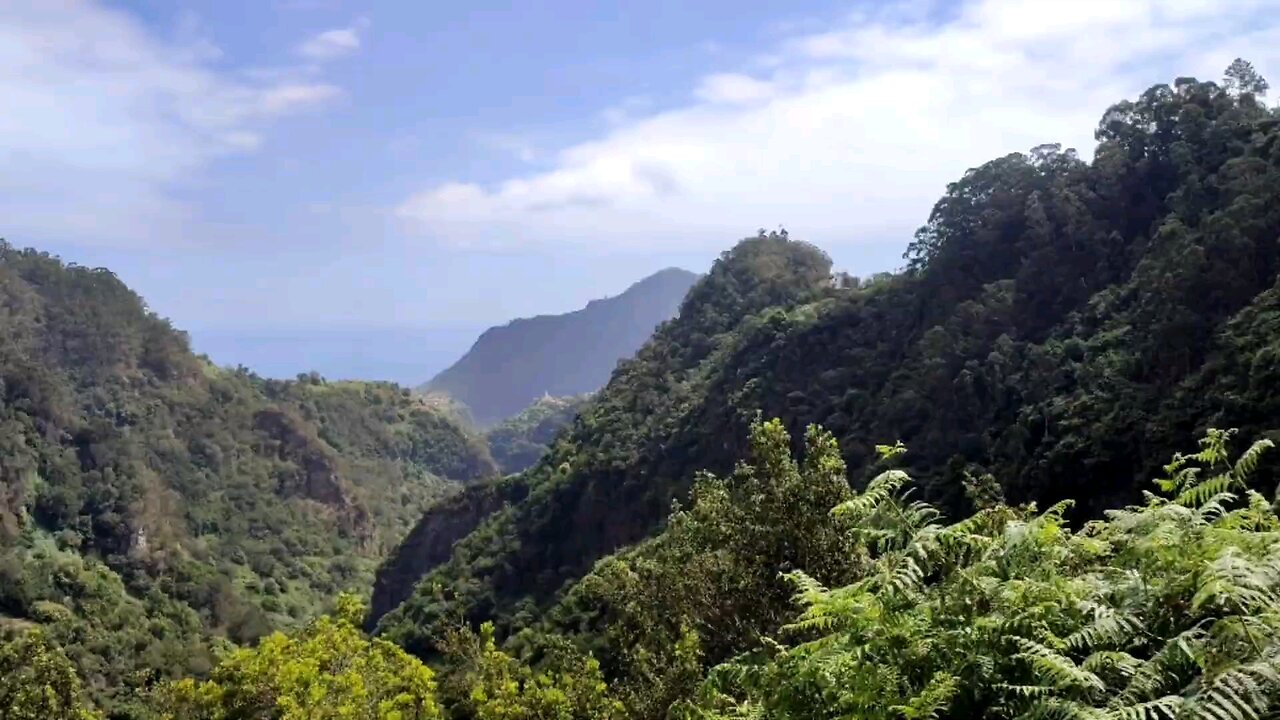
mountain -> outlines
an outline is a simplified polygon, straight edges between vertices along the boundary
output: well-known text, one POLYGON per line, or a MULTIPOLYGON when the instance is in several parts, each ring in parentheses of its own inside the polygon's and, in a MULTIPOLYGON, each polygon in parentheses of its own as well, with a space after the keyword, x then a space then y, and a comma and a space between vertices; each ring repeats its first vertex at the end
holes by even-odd
POLYGON ((476 422, 485 427, 514 415, 543 395, 570 396, 597 390, 607 382, 618 361, 631 356, 647 340, 657 326, 674 315, 684 295, 697 278, 694 273, 670 267, 637 282, 618 296, 589 302, 586 308, 562 315, 547 315, 517 320, 485 331, 462 358, 424 385, 423 390, 445 392, 468 406, 476 422))
POLYGON ((65 650, 101 706, 127 714, 133 684, 208 670, 213 648, 226 637, 240 643, 311 618, 341 589, 367 589, 377 562, 434 500, 457 485, 497 476, 498 470, 482 439, 405 389, 387 383, 329 382, 314 374, 292 381, 265 380, 244 370, 219 369, 190 351, 186 335, 174 329, 107 270, 64 264, 53 256, 0 243, 0 627, 35 623, 65 650))
POLYGON ((105 271, 64 266, 35 252, 0 252, 3 515, 0 572, 0 716, 93 718, 79 684, 115 717, 368 717, 665 720, 671 718, 1269 718, 1280 708, 1280 515, 1275 499, 1280 433, 1280 112, 1258 101, 1267 84, 1239 60, 1221 85, 1182 78, 1107 109, 1091 162, 1053 144, 994 159, 952 183, 910 245, 904 270, 862 279, 833 274, 826 253, 781 231, 748 238, 721 255, 668 321, 556 432, 569 407, 548 399, 502 429, 514 449, 554 433, 548 451, 525 471, 501 476, 448 398, 412 396, 393 385, 327 382, 315 375, 284 384, 212 368, 105 271), (319 595, 361 579, 380 522, 402 530, 412 512, 418 520, 378 568, 369 609, 345 593, 321 604, 319 595), (304 625, 282 615, 332 608, 304 625), (289 631, 250 645, 273 622, 289 631))
MULTIPOLYGON (((727 477, 752 449, 754 417, 780 418, 764 445, 786 438, 801 453, 809 424, 825 426, 854 489, 864 489, 883 467, 884 450, 901 440, 916 494, 950 517, 965 517, 981 496, 1046 506, 1072 500, 1068 522, 1080 522, 1141 499, 1175 453, 1212 428, 1237 427, 1244 438, 1280 438, 1280 404, 1273 390, 1280 339, 1280 117, 1239 80, 1220 85, 1184 78, 1108 108, 1096 131, 1100 143, 1090 163, 1053 144, 991 160, 951 184, 907 249, 907 267, 900 273, 833 284, 825 253, 778 233, 747 239, 725 254, 689 292, 677 316, 617 370, 540 462, 505 485, 521 489, 486 518, 467 517, 475 529, 415 568, 423 574, 405 601, 376 621, 379 633, 426 658, 439 654, 439 630, 453 618, 494 622, 498 634, 527 649, 540 634, 571 638, 593 651, 613 680, 655 698, 729 657, 779 630, 786 605, 751 606, 750 593, 707 570, 712 587, 691 586, 690 562, 718 563, 715 542, 693 545, 661 531, 697 522, 671 511, 672 501, 700 503, 688 493, 701 470, 727 477)), ((752 516, 769 548, 796 547, 796 537, 768 535, 769 518, 752 516)), ((751 475, 712 486, 703 502, 720 502, 751 475)), ((1259 465, 1252 481, 1269 493, 1277 480, 1276 464, 1259 465)), ((752 578, 773 578, 796 565, 752 567, 752 578)), ((778 519, 798 534, 813 521, 778 519)), ((786 474, 779 459, 757 471, 786 474)), ((439 509, 425 516, 432 524, 448 523, 439 509)))
MULTIPOLYGON (((471 515, 476 531, 459 537, 447 562, 419 562, 403 548, 378 573, 387 598, 407 596, 411 590, 385 578, 412 579, 405 566, 428 571, 431 584, 438 579, 467 599, 466 614, 505 614, 508 605, 528 598, 546 601, 568 580, 584 573, 597 558, 618 547, 644 539, 691 478, 683 471, 673 474, 668 468, 709 458, 691 453, 690 438, 677 435, 702 400, 706 385, 720 367, 734 330, 748 317, 780 307, 808 302, 831 292, 830 260, 817 247, 776 234, 760 235, 723 254, 708 273, 691 288, 673 319, 661 325, 634 358, 620 362, 609 384, 591 399, 546 455, 530 470, 506 483, 505 497, 523 497, 520 502, 506 504, 491 517, 471 515)), ((425 581, 414 596, 380 622, 387 637, 426 655, 430 636, 437 632, 434 602, 425 581)), ((409 537, 426 534, 421 528, 446 523, 447 511, 430 511, 409 537)), ((728 459, 737 447, 726 434, 705 440, 721 445, 728 459)), ((484 506, 472 500, 465 508, 484 506)))

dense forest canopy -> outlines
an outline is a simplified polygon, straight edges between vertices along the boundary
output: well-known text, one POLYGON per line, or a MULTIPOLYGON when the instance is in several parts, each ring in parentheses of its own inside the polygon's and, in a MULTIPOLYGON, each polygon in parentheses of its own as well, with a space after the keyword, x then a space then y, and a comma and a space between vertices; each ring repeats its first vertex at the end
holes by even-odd
POLYGON ((1242 60, 1217 84, 1182 77, 1105 111, 1092 161, 1053 144, 991 160, 951 184, 909 246, 901 273, 834 278, 825 252, 782 231, 749 237, 721 255, 645 345, 584 403, 545 402, 487 434, 493 452, 446 407, 389 386, 305 378, 283 384, 209 366, 111 276, 6 247, 0 269, 5 423, 4 570, 22 593, 0 596, 12 640, 0 647, 0 669, 36 663, 48 673, 4 673, 0 707, 14 717, 315 718, 615 719, 832 718, 1047 720, 1263 720, 1280 710, 1280 519, 1275 506, 1280 330, 1280 115, 1262 101, 1268 85, 1242 60), (362 581, 389 538, 402 538, 378 566, 369 608, 345 594, 319 618, 300 617, 351 578, 362 581), (86 293, 117 299, 76 311, 86 293))
POLYGON ((99 705, 123 712, 130 686, 158 677, 207 672, 218 642, 250 642, 274 628, 295 626, 320 612, 337 590, 366 591, 378 559, 401 539, 427 505, 452 485, 496 476, 498 470, 482 439, 392 384, 330 383, 313 374, 289 382, 262 379, 247 371, 216 368, 190 351, 186 336, 155 315, 107 270, 68 265, 49 255, 0 244, 0 584, 0 626, 41 625, 48 640, 61 645, 99 705))
POLYGON ((563 429, 569 426, 591 397, 589 393, 578 396, 564 397, 543 396, 519 413, 489 429, 485 434, 492 455, 504 473, 514 473, 526 470, 538 461, 544 455, 563 429))

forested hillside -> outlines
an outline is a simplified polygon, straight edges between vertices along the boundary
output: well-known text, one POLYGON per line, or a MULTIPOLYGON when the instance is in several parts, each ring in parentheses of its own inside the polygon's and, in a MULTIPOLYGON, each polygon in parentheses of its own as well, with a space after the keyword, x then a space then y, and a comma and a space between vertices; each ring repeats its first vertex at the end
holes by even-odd
MULTIPOLYGON (((1267 83, 1238 60, 1220 84, 1182 78, 1105 111, 1091 161, 1053 144, 991 160, 951 184, 909 246, 903 271, 833 284, 827 254, 782 232, 757 234, 725 252, 688 292, 675 315, 584 404, 527 471, 499 476, 494 459, 437 404, 384 385, 265 382, 245 373, 214 370, 189 354, 184 341, 106 274, 7 249, 4 265, 6 421, 20 440, 5 450, 8 587, 38 589, 1 604, 19 638, 0 646, 0 708, 42 718, 93 718, 95 700, 126 717, 222 719, 696 720, 870 718, 888 720, 1263 720, 1280 711, 1280 517, 1277 512, 1280 316, 1280 114, 1263 103, 1267 83), (338 589, 347 557, 374 558, 382 524, 405 536, 378 569, 370 608, 341 595, 328 614, 250 647, 211 649, 210 636, 256 637, 247 619, 338 589), (110 291, 95 303, 62 302, 63 286, 110 291), (230 577, 220 601, 199 593, 194 578, 230 577), (109 297, 134 309, 101 314, 109 297), (92 345, 101 332, 119 353, 92 345)), ((570 413, 558 404, 535 409, 490 435, 504 464, 570 413)))
POLYGON ((485 437, 494 458, 504 473, 523 472, 537 462, 547 451, 560 432, 570 425, 578 413, 589 402, 590 394, 571 397, 542 397, 514 416, 505 420, 487 431, 485 437))
POLYGON ((218 637, 242 643, 313 617, 338 590, 365 591, 378 558, 400 540, 431 500, 453 484, 493 477, 498 471, 482 440, 391 384, 328 383, 314 375, 287 382, 264 380, 246 371, 219 369, 191 353, 186 337, 154 314, 107 270, 66 265, 49 255, 0 244, 0 624, 43 626, 46 636, 63 647, 97 699, 109 709, 125 707, 130 684, 208 670, 218 637))
POLYGON ((585 308, 570 313, 518 319, 486 331, 460 360, 426 383, 424 390, 446 393, 466 405, 475 421, 485 428, 513 416, 544 395, 573 396, 595 391, 607 382, 619 360, 630 357, 649 338, 657 325, 673 316, 697 275, 684 270, 670 267, 637 282, 617 296, 589 302, 585 308))
MULTIPOLYGON (((1238 63, 1222 85, 1183 78, 1108 109, 1097 129, 1098 147, 1090 163, 1054 144, 996 159, 953 182, 907 250, 906 271, 834 290, 826 281, 830 262, 815 247, 773 234, 743 241, 692 288, 676 318, 663 326, 631 362, 624 363, 542 462, 525 475, 529 496, 492 515, 424 578, 414 596, 380 621, 381 634, 429 658, 438 648, 439 624, 455 616, 496 622, 499 635, 536 625, 598 558, 651 535, 666 522, 671 499, 685 497, 698 469, 727 473, 744 453, 748 424, 759 410, 799 438, 807 424, 819 423, 834 435, 856 488, 866 485, 880 443, 905 442, 914 485, 951 517, 967 512, 966 481, 986 477, 1010 502, 1076 500, 1070 518, 1081 521, 1134 500, 1175 452, 1210 426, 1239 426, 1248 438, 1274 434, 1279 408, 1269 383, 1276 357, 1277 239, 1280 227, 1280 120, 1259 98, 1266 84, 1238 63)), ((1266 467, 1256 482, 1270 492, 1276 476, 1266 467)))
MULTIPOLYGON (((676 317, 662 325, 635 358, 621 362, 609 384, 580 412, 572 427, 519 482, 533 489, 527 498, 488 519, 455 547, 451 559, 419 587, 421 592, 381 623, 387 637, 418 652, 427 653, 426 638, 448 611, 428 594, 432 584, 441 582, 471 614, 508 616, 519 602, 549 600, 566 580, 582 575, 596 559, 616 548, 645 538, 665 515, 672 500, 688 487, 698 463, 694 438, 680 435, 710 378, 724 357, 735 327, 752 314, 813 300, 828 291, 830 263, 824 254, 815 247, 773 233, 744 242, 718 260, 712 270, 689 291, 676 317)), ((704 440, 720 447, 726 458, 734 458, 739 443, 724 435, 704 435, 704 440)))

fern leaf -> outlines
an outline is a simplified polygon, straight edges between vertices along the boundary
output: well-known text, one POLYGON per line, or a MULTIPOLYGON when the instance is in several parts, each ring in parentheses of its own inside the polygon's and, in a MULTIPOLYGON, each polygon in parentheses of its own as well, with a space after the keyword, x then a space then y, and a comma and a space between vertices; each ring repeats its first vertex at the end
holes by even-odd
POLYGON ((940 712, 947 708, 958 689, 959 679, 948 673, 939 672, 933 675, 925 687, 905 704, 892 706, 891 710, 896 712, 906 720, 934 720, 940 712))
POLYGON ((1115 648, 1127 646, 1141 626, 1139 619, 1133 615, 1119 613, 1107 609, 1099 612, 1094 621, 1066 638, 1065 643, 1068 648, 1081 651, 1100 647, 1115 648))
POLYGON ((909 477, 904 471, 893 469, 884 472, 878 475, 871 481, 863 492, 835 507, 831 512, 838 516, 846 516, 854 518, 860 518, 869 514, 880 507, 887 501, 900 489, 910 481, 909 477))
POLYGON ((1237 481, 1243 485, 1254 472, 1263 454, 1275 446, 1270 439, 1260 439, 1252 444, 1237 460, 1233 466, 1232 473, 1237 481))
POLYGON ((1070 659, 1037 642, 1019 637, 1013 637, 1013 641, 1022 651, 1014 656, 1028 662, 1040 681, 1061 688, 1077 688, 1100 691, 1105 690, 1105 685, 1097 675, 1079 667, 1070 659))
POLYGON ((1174 720, 1185 703, 1185 698, 1174 695, 1167 695, 1157 699, 1111 709, 1108 713, 1108 717, 1112 720, 1174 720))

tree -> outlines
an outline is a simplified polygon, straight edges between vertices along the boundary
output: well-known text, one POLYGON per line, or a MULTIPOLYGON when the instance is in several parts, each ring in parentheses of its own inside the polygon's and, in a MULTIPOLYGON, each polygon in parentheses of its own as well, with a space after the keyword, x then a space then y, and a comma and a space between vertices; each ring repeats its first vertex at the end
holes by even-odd
POLYGON ((94 720, 100 716, 88 706, 83 697, 81 683, 71 663, 56 646, 50 644, 41 630, 35 629, 20 634, 17 638, 0 645, 0 716, 6 720, 94 720))
POLYGON ((450 633, 445 647, 452 671, 444 683, 444 695, 449 703, 450 716, 489 720, 610 720, 624 717, 623 705, 611 696, 595 659, 570 652, 557 652, 544 669, 536 670, 497 648, 492 623, 483 623, 478 634, 461 628, 450 633))
POLYGON ((1246 93, 1258 96, 1265 96, 1269 88, 1269 84, 1255 69, 1251 63, 1240 58, 1236 58, 1224 72, 1224 89, 1236 95, 1246 93))
POLYGON ((671 704, 690 696, 700 683, 706 667, 754 646, 762 635, 774 633, 795 608, 791 589, 780 574, 800 569, 827 582, 848 581, 863 563, 849 527, 829 512, 850 496, 843 460, 832 436, 816 427, 807 429, 803 461, 793 459, 790 434, 779 420, 755 420, 750 429, 751 458, 726 479, 704 472, 693 490, 689 507, 674 510, 665 533, 633 550, 602 561, 588 577, 579 583, 556 611, 561 627, 577 627, 586 617, 593 630, 587 643, 594 644, 632 718, 663 718, 671 704))
POLYGON ((365 637, 357 628, 365 613, 361 602, 345 594, 339 597, 336 615, 319 618, 293 637, 277 632, 263 639, 257 648, 237 649, 224 658, 207 681, 186 679, 164 686, 156 695, 163 718, 177 720, 429 720, 442 717, 435 695, 433 671, 389 642, 365 637))

